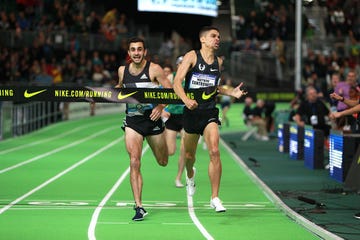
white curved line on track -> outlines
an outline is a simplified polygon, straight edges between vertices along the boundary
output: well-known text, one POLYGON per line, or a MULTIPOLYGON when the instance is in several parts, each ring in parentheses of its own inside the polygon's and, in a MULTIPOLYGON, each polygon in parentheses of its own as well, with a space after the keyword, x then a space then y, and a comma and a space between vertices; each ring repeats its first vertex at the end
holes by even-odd
POLYGON ((188 212, 193 222, 202 234, 207 240, 214 240, 214 239, 205 228, 201 223, 197 217, 195 213, 195 211, 193 205, 193 197, 187 195, 188 208, 188 212))
MULTIPOLYGON (((121 184, 130 172, 130 168, 129 166, 126 170, 116 182, 109 192, 108 192, 96 208, 92 216, 88 230, 88 239, 91 240, 96 240, 95 231, 99 216, 101 211, 106 204, 107 202, 113 194, 121 184)), ((146 145, 142 152, 142 156, 149 148, 149 145, 146 145)))

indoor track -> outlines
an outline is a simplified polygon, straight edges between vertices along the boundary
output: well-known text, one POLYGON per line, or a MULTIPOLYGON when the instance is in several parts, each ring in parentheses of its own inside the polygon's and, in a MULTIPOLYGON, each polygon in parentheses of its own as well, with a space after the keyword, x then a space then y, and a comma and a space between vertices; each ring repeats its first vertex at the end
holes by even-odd
POLYGON ((196 180, 197 192, 191 199, 187 197, 185 188, 175 188, 174 181, 177 169, 177 155, 170 157, 168 167, 162 167, 158 165, 145 141, 144 143, 142 165, 142 172, 144 180, 143 195, 144 207, 149 213, 143 222, 134 222, 130 219, 134 216, 132 195, 129 180, 129 160, 125 149, 123 132, 121 128, 123 114, 110 114, 55 124, 30 134, 0 142, 0 239, 14 239, 181 239, 319 239, 320 238, 287 216, 259 185, 241 162, 240 158, 235 157, 229 148, 221 142, 223 173, 220 196, 228 210, 224 213, 217 213, 209 207, 210 187, 207 171, 208 161, 207 151, 199 144, 196 164, 197 170, 196 180))

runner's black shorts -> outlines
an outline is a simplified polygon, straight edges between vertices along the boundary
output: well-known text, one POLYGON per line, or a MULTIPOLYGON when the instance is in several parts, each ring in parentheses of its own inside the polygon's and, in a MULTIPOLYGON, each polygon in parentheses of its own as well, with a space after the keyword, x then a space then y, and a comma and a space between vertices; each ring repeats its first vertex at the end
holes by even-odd
POLYGON ((165 126, 167 129, 179 132, 183 127, 183 114, 170 114, 170 115, 169 119, 165 122, 165 126))
POLYGON ((132 117, 127 116, 124 120, 122 128, 125 132, 125 128, 128 127, 134 130, 140 134, 144 137, 152 135, 156 135, 161 134, 164 130, 165 127, 163 122, 160 117, 158 121, 152 121, 150 118, 151 111, 145 111, 147 112, 143 114, 145 115, 137 116, 130 116, 132 117))
POLYGON ((219 120, 219 109, 217 108, 205 109, 199 109, 189 110, 189 109, 185 107, 184 109, 183 118, 184 128, 185 132, 192 134, 198 134, 202 135, 205 128, 209 123, 214 122, 218 124, 218 125, 222 125, 221 124, 219 120))
POLYGON ((224 101, 226 102, 221 102, 221 109, 224 109, 226 107, 230 107, 231 103, 230 101, 224 101))

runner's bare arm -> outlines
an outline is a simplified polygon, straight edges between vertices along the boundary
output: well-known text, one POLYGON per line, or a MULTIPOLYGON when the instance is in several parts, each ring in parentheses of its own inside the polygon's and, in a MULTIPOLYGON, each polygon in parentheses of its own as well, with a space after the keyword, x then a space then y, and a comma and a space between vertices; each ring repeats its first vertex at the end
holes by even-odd
POLYGON ((182 85, 182 81, 184 81, 187 73, 194 65, 196 61, 196 55, 195 51, 191 51, 186 54, 185 55, 182 62, 179 67, 176 73, 174 80, 174 89, 175 93, 179 96, 186 106, 187 108, 191 109, 195 109, 198 105, 198 103, 194 100, 188 98, 182 85))
POLYGON ((163 70, 160 66, 160 65, 153 63, 151 63, 149 73, 152 81, 156 81, 157 82, 162 86, 165 88, 172 88, 172 85, 170 81, 166 76, 163 70))
MULTIPOLYGON (((170 81, 166 76, 163 70, 160 66, 160 65, 153 63, 151 63, 149 71, 150 76, 151 80, 159 83, 162 87, 167 88, 172 88, 172 85, 170 81)), ((166 106, 166 104, 158 104, 152 111, 152 112, 150 115, 150 119, 154 121, 158 120, 161 116, 163 110, 166 106)))
POLYGON ((117 88, 122 88, 123 86, 123 78, 125 66, 120 66, 118 69, 118 78, 119 76, 118 84, 114 87, 117 88))

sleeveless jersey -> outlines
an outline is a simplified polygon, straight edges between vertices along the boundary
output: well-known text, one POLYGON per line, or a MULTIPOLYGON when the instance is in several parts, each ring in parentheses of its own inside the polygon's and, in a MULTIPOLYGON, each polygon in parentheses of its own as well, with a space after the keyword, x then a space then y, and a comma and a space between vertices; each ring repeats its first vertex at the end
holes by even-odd
MULTIPOLYGON (((214 56, 214 60, 212 64, 207 64, 203 58, 199 50, 196 51, 197 59, 195 66, 186 74, 185 81, 185 90, 192 89, 197 89, 218 86, 220 82, 219 80, 221 73, 219 65, 217 56, 214 56)), ((212 108, 216 107, 216 103, 215 99, 211 101, 197 105, 199 109, 205 109, 212 108)))
MULTIPOLYGON (((129 73, 129 64, 125 65, 123 81, 123 87, 126 88, 157 88, 160 86, 159 85, 151 81, 149 72, 150 62, 148 60, 144 68, 139 74, 135 76, 129 73)), ((145 111, 154 109, 154 104, 146 104, 131 103, 127 103, 126 106, 126 115, 128 116, 143 115, 145 111)))

